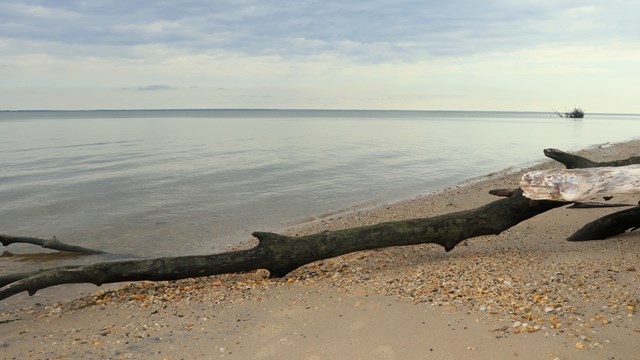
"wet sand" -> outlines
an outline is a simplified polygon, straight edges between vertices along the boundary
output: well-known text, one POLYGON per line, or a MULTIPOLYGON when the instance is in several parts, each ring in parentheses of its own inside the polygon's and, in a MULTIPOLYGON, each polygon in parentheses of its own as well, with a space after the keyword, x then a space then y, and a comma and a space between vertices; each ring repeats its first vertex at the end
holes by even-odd
MULTIPOLYGON (((265 271, 157 283, 141 282, 98 291, 95 295, 67 302, 38 304, 24 309, 6 311, 0 315, 0 353, 4 359, 67 359, 93 358, 127 359, 522 359, 634 359, 640 349, 640 261, 639 233, 627 233, 604 241, 568 242, 563 239, 591 220, 621 209, 575 209, 559 208, 540 215, 498 235, 469 239, 448 253, 436 245, 420 245, 359 252, 307 265, 278 280, 268 279, 265 271)), ((434 194, 371 209, 335 215, 282 231, 289 234, 303 234, 401 219, 430 216, 477 207, 497 199, 487 192, 497 188, 516 188, 521 173, 496 172, 483 179, 434 194)), ((640 154, 640 140, 606 147, 586 150, 580 153, 594 160, 618 159, 640 154)), ((637 203, 637 197, 616 197, 610 201, 637 203)), ((552 162, 544 162, 535 168, 560 167, 552 162)))

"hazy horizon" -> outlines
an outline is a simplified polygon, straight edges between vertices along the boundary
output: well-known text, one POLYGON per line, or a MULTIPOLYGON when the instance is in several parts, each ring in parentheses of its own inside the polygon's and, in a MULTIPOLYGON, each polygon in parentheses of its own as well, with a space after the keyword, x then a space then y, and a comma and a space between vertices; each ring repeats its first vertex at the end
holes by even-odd
MULTIPOLYGON (((328 108, 324 109, 302 108, 123 108, 103 109, 97 108, 95 109, 0 109, 0 112, 94 112, 129 111, 133 112, 138 111, 317 111, 336 112, 340 111, 349 112, 349 111, 356 112, 452 112, 497 113, 526 113, 549 114, 554 115, 554 110, 547 111, 533 110, 474 110, 452 109, 372 109, 328 108)), ((599 115, 638 115, 639 113, 601 112, 589 112, 585 111, 586 114, 599 115)), ((562 113, 573 110, 574 109, 569 109, 557 110, 562 113)))

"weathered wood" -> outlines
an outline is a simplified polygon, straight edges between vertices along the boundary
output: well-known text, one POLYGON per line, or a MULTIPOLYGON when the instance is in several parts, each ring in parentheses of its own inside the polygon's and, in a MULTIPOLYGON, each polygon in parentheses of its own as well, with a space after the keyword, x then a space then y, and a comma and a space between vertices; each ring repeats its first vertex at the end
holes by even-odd
POLYGON ((570 154, 560 150, 552 148, 544 149, 544 155, 565 165, 567 169, 603 167, 614 167, 640 164, 640 156, 633 156, 626 159, 602 162, 597 162, 578 155, 570 154))
POLYGON ((604 208, 623 207, 627 207, 634 206, 636 205, 621 203, 610 203, 590 202, 576 202, 566 208, 571 209, 576 209, 599 208, 604 208))
POLYGON ((492 195, 500 197, 509 197, 513 195, 516 190, 514 189, 494 189, 489 191, 489 194, 492 195))
POLYGON ((612 236, 618 235, 623 233, 630 229, 633 230, 640 228, 640 206, 638 206, 633 208, 617 212, 600 218, 587 224, 568 238, 566 240, 573 241, 600 240, 606 239, 612 236))
POLYGON ((253 234, 259 241, 258 245, 250 249, 210 255, 174 257, 143 260, 111 261, 76 267, 45 270, 3 286, 0 290, 0 300, 26 290, 32 296, 37 290, 56 285, 74 283, 92 283, 97 285, 116 282, 146 280, 170 280, 235 272, 243 272, 259 269, 268 269, 272 277, 280 277, 305 264, 357 251, 386 247, 431 243, 443 246, 446 251, 450 251, 462 240, 483 235, 495 235, 529 218, 565 204, 557 201, 532 201, 522 196, 522 192, 518 190, 512 197, 497 200, 478 208, 434 217, 382 223, 374 225, 321 233, 298 237, 292 237, 258 231, 253 234))
POLYGON ((618 167, 603 167, 584 169, 555 169, 529 172, 524 174, 520 183, 520 187, 524 192, 525 197, 535 200, 546 200, 579 201, 597 197, 622 194, 640 194, 640 165, 629 165, 618 167))
MULTIPOLYGON (((49 269, 39 269, 41 270, 36 270, 24 272, 7 274, 0 276, 0 287, 2 287, 12 283, 31 276, 35 275, 49 269)), ((71 265, 65 266, 56 267, 57 270, 68 270, 72 269, 77 268, 82 265, 71 265)))
POLYGON ((55 236, 51 239, 44 239, 29 237, 13 236, 0 234, 0 242, 4 246, 8 246, 15 243, 26 243, 40 246, 44 248, 61 251, 88 254, 107 254, 107 252, 99 250, 87 248, 75 245, 71 245, 57 240, 55 236))
MULTIPOLYGON (((611 203, 589 202, 574 202, 571 206, 566 207, 569 209, 599 208, 625 207, 636 206, 632 204, 620 203, 611 203)), ((495 189, 489 191, 489 194, 496 196, 503 197, 508 197, 512 196, 517 189, 495 189)), ((609 201, 611 197, 604 197, 605 201, 609 201)))

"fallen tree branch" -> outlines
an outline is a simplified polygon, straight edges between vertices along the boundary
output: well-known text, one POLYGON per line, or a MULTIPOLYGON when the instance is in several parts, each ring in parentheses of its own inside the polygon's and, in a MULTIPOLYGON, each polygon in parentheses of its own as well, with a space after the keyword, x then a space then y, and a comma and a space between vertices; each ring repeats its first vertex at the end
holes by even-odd
POLYGON ((618 203, 610 203, 588 202, 574 202, 572 205, 567 207, 569 209, 576 209, 599 208, 606 208, 621 207, 625 207, 636 206, 632 204, 618 203))
POLYGON ((640 164, 640 156, 633 156, 626 159, 602 162, 596 162, 581 156, 567 153, 558 149, 550 148, 544 150, 544 155, 565 165, 567 169, 602 167, 612 167, 625 166, 637 164, 640 164))
POLYGON ((478 208, 434 217, 382 223, 374 225, 321 233, 298 237, 292 237, 258 231, 253 234, 259 241, 258 245, 250 249, 209 255, 173 257, 144 260, 135 260, 104 262, 70 268, 61 268, 45 270, 3 286, 0 290, 0 300, 26 290, 32 296, 37 290, 56 285, 74 283, 92 283, 97 285, 126 281, 153 280, 170 280, 260 269, 268 269, 272 277, 281 277, 301 266, 311 262, 358 251, 386 247, 428 243, 439 244, 449 252, 462 240, 483 235, 495 235, 527 219, 546 211, 567 204, 559 201, 532 201, 522 196, 522 192, 518 190, 512 197, 498 200, 478 208))
MULTIPOLYGON (((0 287, 3 287, 7 285, 20 280, 44 272, 42 271, 47 271, 50 269, 42 269, 36 270, 26 272, 14 273, 9 274, 0 276, 0 287)), ((69 266, 62 266, 54 268, 57 270, 70 270, 76 268, 82 265, 71 265, 69 266)))
POLYGON ((601 167, 581 169, 553 169, 527 172, 522 177, 520 187, 524 192, 525 197, 535 200, 549 200, 578 201, 596 197, 602 197, 610 195, 629 194, 640 194, 640 165, 628 165, 617 167, 601 167))
POLYGON ((489 194, 492 195, 500 197, 510 197, 513 195, 516 190, 514 189, 494 189, 489 191, 489 194))
POLYGON ((108 254, 107 252, 83 247, 75 245, 71 245, 57 240, 55 236, 51 239, 44 239, 29 237, 12 236, 8 235, 0 234, 0 242, 4 246, 8 246, 15 243, 26 243, 40 246, 44 248, 61 251, 88 254, 108 254))
POLYGON ((603 240, 612 236, 618 235, 623 233, 630 229, 635 230, 636 228, 640 228, 640 206, 638 206, 633 208, 617 212, 600 218, 587 224, 568 238, 566 240, 571 241, 603 240))
MULTIPOLYGON (((626 207, 634 206, 634 204, 618 203, 611 203, 589 202, 575 202, 566 208, 571 209, 575 209, 598 208, 626 207)), ((511 197, 514 193, 515 189, 495 189, 489 191, 489 194, 500 197, 511 197)), ((605 197, 605 200, 609 200, 611 197, 605 197)))

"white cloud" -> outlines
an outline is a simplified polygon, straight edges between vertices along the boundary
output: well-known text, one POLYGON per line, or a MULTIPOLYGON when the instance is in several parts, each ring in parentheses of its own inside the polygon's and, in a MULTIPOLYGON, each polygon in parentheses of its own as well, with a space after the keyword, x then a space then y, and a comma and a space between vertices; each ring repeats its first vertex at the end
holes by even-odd
MULTIPOLYGON (((51 88, 67 91, 70 99, 83 97, 87 107, 145 107, 156 100, 157 106, 192 107, 284 107, 473 108, 499 104, 501 95, 505 100, 503 107, 514 106, 527 110, 532 98, 550 99, 547 93, 562 95, 559 90, 549 91, 543 81, 562 84, 565 92, 576 92, 597 100, 596 91, 588 92, 595 79, 615 86, 626 86, 628 81, 637 80, 639 24, 634 17, 638 7, 623 1, 517 1, 497 0, 484 2, 457 0, 442 2, 372 0, 368 3, 336 1, 297 1, 286 4, 272 1, 140 1, 135 4, 115 1, 89 2, 58 0, 0 4, 0 85, 5 93, 18 94, 22 91, 51 88), (145 89, 170 91, 125 91, 121 89, 145 89), (519 93, 525 94, 520 104, 513 97, 519 93)), ((16 108, 16 95, 1 97, 0 108, 16 108)), ((41 106, 54 97, 44 97, 41 106)), ((66 103, 59 98, 50 104, 66 103)))
POLYGON ((165 85, 155 84, 153 85, 149 85, 130 87, 126 87, 122 89, 124 90, 145 91, 162 91, 173 90, 177 90, 178 88, 171 86, 165 85))
POLYGON ((579 41, 581 36, 591 35, 578 32, 602 23, 600 16, 603 12, 594 6, 575 2, 548 2, 541 5, 536 2, 499 2, 452 1, 437 3, 428 3, 417 1, 373 1, 365 3, 300 1, 283 6, 274 1, 212 2, 204 1, 141 2, 134 7, 125 8, 121 2, 108 2, 103 5, 59 1, 37 2, 48 5, 4 5, 0 10, 8 10, 1 16, 6 24, 3 33, 5 37, 52 43, 47 51, 55 52, 60 43, 82 45, 90 49, 97 45, 122 46, 162 44, 189 52, 200 52, 204 49, 222 48, 252 55, 268 53, 284 56, 313 54, 317 51, 340 51, 366 62, 387 60, 390 54, 401 60, 417 60, 428 54, 432 56, 462 55, 487 51, 517 49, 544 41, 579 41), (358 48, 343 46, 347 43, 360 44, 358 48), (384 54, 377 56, 379 50, 384 54))

